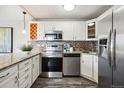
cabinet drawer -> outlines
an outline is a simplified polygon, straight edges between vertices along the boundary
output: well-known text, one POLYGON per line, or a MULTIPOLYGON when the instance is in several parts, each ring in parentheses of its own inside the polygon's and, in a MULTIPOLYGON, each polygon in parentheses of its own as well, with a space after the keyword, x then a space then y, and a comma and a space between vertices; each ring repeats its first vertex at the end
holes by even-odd
POLYGON ((15 74, 14 74, 2 82, 0 84, 0 88, 17 88, 18 86, 18 77, 17 73, 15 74))
POLYGON ((39 58, 40 58, 38 54, 37 56, 33 57, 33 62, 39 62, 39 58))
POLYGON ((31 86, 30 79, 27 79, 22 85, 21 84, 19 88, 29 88, 31 86))
POLYGON ((23 77, 26 73, 30 73, 31 69, 31 65, 28 66, 23 69, 19 71, 19 78, 23 77))
POLYGON ((27 60, 19 64, 19 70, 23 69, 29 65, 29 63, 30 65, 32 60, 30 59, 27 60))
POLYGON ((18 68, 16 64, 15 66, 11 67, 0 72, 0 82, 2 82, 2 81, 7 79, 8 78, 13 75, 13 74, 18 72, 18 68))
POLYGON ((27 72, 29 73, 26 73, 23 77, 19 78, 19 86, 22 86, 28 79, 31 83, 31 72, 27 72))

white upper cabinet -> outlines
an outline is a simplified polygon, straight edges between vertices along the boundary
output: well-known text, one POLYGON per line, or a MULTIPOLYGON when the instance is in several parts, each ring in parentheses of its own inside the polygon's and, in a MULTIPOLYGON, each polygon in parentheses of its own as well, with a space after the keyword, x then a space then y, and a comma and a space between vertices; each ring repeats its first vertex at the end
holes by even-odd
POLYGON ((97 19, 93 19, 88 21, 86 23, 86 40, 97 40, 97 19))
MULTIPOLYGON (((42 21, 36 22, 34 21, 34 23, 37 23, 37 32, 36 30, 37 34, 37 39, 35 40, 44 40, 44 36, 46 35, 43 35, 47 32, 55 30, 62 31, 63 33, 63 40, 75 40, 73 41, 77 40, 78 41, 85 40, 85 34, 86 36, 85 29, 85 22, 83 21, 42 21)), ((31 35, 31 33, 30 33, 29 33, 29 38, 31 35)), ((30 32, 30 28, 31 29, 29 25, 29 31, 30 32)), ((30 24, 33 23, 33 22, 30 22, 30 24)))
POLYGON ((63 22, 62 26, 63 24, 63 40, 74 40, 73 31, 73 21, 72 23, 70 22, 63 22))
POLYGON ((44 40, 44 38, 45 34, 44 36, 45 31, 44 33, 45 25, 43 22, 38 22, 39 25, 38 32, 39 35, 37 36, 39 36, 38 39, 39 40, 44 40))
POLYGON ((78 41, 85 40, 86 37, 85 32, 85 22, 79 21, 80 22, 75 22, 73 28, 73 35, 74 33, 73 37, 74 35, 74 40, 78 40, 76 41, 80 40, 78 41))
POLYGON ((112 10, 111 9, 105 12, 105 13, 98 17, 98 22, 97 20, 98 24, 97 28, 98 30, 98 38, 107 38, 109 34, 110 30, 113 30, 111 29, 112 27, 112 23, 111 25, 112 21, 112 10))
MULTIPOLYGON (((45 22, 41 22, 44 24, 44 32, 49 32, 54 30, 58 30, 61 31, 62 29, 62 23, 58 21, 49 21, 47 22, 46 20, 45 22)), ((41 24, 41 25, 42 25, 43 24, 41 24)))

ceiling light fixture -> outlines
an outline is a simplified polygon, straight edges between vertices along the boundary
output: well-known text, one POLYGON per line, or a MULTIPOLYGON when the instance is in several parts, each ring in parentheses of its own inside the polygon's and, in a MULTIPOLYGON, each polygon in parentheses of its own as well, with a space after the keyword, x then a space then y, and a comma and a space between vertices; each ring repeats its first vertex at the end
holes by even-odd
POLYGON ((93 22, 91 23, 89 23, 88 26, 92 26, 96 23, 93 22))
POLYGON ((26 24, 25 19, 26 12, 25 11, 21 12, 24 14, 24 21, 23 19, 24 24, 22 32, 22 34, 26 34, 26 29, 25 22, 26 24))
POLYGON ((76 7, 73 5, 64 5, 64 9, 67 11, 71 11, 76 7))

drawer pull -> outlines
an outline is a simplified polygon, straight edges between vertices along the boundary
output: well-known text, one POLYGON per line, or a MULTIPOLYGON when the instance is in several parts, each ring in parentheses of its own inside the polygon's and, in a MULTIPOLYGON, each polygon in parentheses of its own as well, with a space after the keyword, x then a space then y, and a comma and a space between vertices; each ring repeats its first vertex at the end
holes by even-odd
POLYGON ((28 62, 24 64, 26 65, 24 66, 26 66, 30 63, 28 62))
POLYGON ((39 58, 36 58, 37 61, 39 58))
POLYGON ((26 72, 30 69, 29 68, 24 71, 26 72))
POLYGON ((84 63, 83 59, 82 62, 83 63, 84 63))
POLYGON ((0 77, 1 78, 3 78, 9 75, 11 73, 7 73, 6 75, 0 77))
POLYGON ((33 67, 34 69, 34 65, 33 63, 33 67))
POLYGON ((15 85, 18 81, 18 77, 16 75, 15 80, 15 85))
POLYGON ((28 84, 24 87, 27 88, 28 88, 29 84, 28 84))
POLYGON ((28 75, 24 78, 26 79, 30 76, 28 75))

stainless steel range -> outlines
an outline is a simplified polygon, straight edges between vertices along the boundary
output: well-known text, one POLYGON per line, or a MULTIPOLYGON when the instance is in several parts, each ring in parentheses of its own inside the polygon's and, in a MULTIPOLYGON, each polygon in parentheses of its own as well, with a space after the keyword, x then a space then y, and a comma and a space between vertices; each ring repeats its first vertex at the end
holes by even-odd
POLYGON ((60 42, 55 42, 54 40, 52 41, 46 41, 46 45, 42 52, 42 77, 48 77, 53 78, 62 77, 62 71, 63 57, 63 43, 59 41, 60 42))

